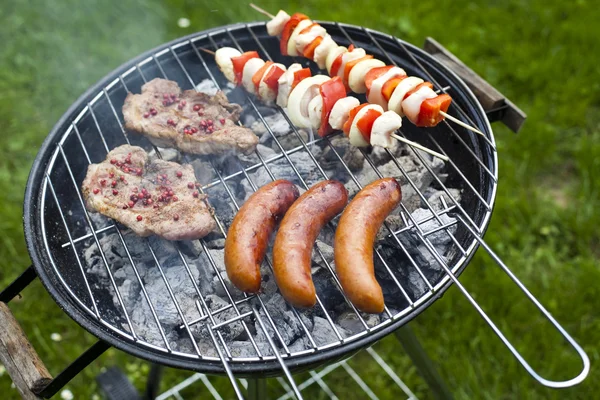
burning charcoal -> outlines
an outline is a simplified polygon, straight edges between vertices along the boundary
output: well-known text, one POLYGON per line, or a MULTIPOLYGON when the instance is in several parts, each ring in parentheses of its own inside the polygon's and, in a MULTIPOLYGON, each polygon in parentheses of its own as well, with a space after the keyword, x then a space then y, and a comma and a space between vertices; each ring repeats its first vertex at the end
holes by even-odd
MULTIPOLYGON (((212 80, 209 79, 205 79, 196 85, 195 90, 199 92, 208 93, 206 94, 214 95, 218 92, 218 88, 217 87, 212 80)), ((221 88, 224 93, 226 94, 231 91, 231 90, 230 86, 229 88, 225 86, 221 88)))
POLYGON ((205 185, 209 183, 216 178, 213 168, 210 163, 198 158, 190 162, 194 170, 195 175, 197 180, 200 184, 205 185))
MULTIPOLYGON (((265 305, 273 320, 273 321, 286 345, 289 345, 293 341, 305 333, 297 317, 289 308, 286 302, 280 294, 276 293, 269 299, 265 305)), ((281 345, 276 335, 265 314, 263 309, 260 309, 259 314, 267 330, 267 334, 271 337, 278 347, 281 345)), ((257 321, 255 325, 257 333, 256 339, 261 342, 268 342, 263 331, 257 321)), ((300 313, 305 325, 312 326, 311 321, 300 313)))
MULTIPOLYGON (((333 247, 324 242, 317 239, 316 244, 326 261, 324 261, 319 254, 315 248, 313 249, 312 256, 312 263, 313 267, 325 266, 325 262, 332 263, 333 261, 333 247)), ((317 271, 312 271, 315 272, 317 271)))
MULTIPOLYGON (((243 325, 238 321, 226 323, 238 315, 234 309, 230 308, 224 311, 215 312, 229 305, 228 301, 224 300, 217 296, 213 295, 208 295, 205 300, 207 305, 213 314, 213 318, 216 324, 227 323, 226 325, 222 326, 219 330, 227 342, 239 338, 244 332, 243 325)), ((244 304, 240 304, 238 307, 240 313, 249 311, 248 305, 244 304)))
POLYGON ((282 137, 292 132, 292 130, 289 124, 285 118, 280 114, 280 113, 276 113, 263 118, 268 126, 268 130, 264 123, 260 119, 249 125, 256 135, 260 136, 259 142, 263 144, 269 140, 273 140, 272 136, 269 132, 270 129, 273 134, 278 138, 282 137))
POLYGON ((226 272, 222 271, 223 272, 219 272, 219 276, 215 275, 212 279, 211 284, 214 290, 216 295, 222 298, 228 298, 228 292, 234 300, 238 300, 243 298, 243 293, 232 284, 226 272), (225 285, 225 288, 221 282, 222 280, 225 285))
MULTIPOLYGON (((328 320, 324 318, 314 316, 314 325, 313 329, 311 333, 316 344, 319 346, 325 345, 334 342, 339 341, 339 339, 328 320)), ((340 334, 341 337, 344 338, 350 336, 349 332, 342 328, 343 327, 336 326, 336 328, 340 334)))
MULTIPOLYGON (((330 272, 324 268, 320 268, 313 276, 313 280, 317 294, 318 294, 324 307, 329 311, 346 307, 346 302, 343 295, 331 276, 330 272)), ((329 263, 335 270, 333 261, 329 263)), ((315 312, 321 312, 320 307, 315 312)))
MULTIPOLYGON (((426 236, 427 238, 436 248, 445 246, 451 242, 451 238, 444 228, 443 229, 426 236)), ((418 223, 429 218, 433 215, 431 211, 427 209, 417 209, 412 215, 413 219, 418 223)), ((420 227, 424 234, 425 234, 441 226, 439 222, 435 219, 431 219, 427 221, 419 224, 420 227)), ((455 219, 450 217, 446 214, 440 214, 439 218, 444 226, 457 221, 455 219)), ((448 228, 449 232, 453 234, 456 230, 456 225, 453 225, 448 228)), ((443 254, 442 250, 441 254, 443 254)))
MULTIPOLYGON (((248 358, 253 358, 258 357, 256 350, 250 341, 234 341, 228 344, 228 347, 233 357, 248 358)), ((256 344, 262 356, 268 356, 273 355, 272 349, 268 343, 258 342, 256 344)))
MULTIPOLYGON (((444 207, 441 201, 441 199, 443 196, 447 206, 451 206, 455 204, 450 198, 446 192, 442 190, 434 191, 428 198, 429 203, 435 211, 441 211, 444 207)), ((460 204, 461 196, 460 190, 450 188, 448 190, 454 200, 460 204)))
POLYGON ((161 158, 166 161, 180 162, 181 158, 181 154, 178 150, 171 148, 158 148, 159 153, 161 157, 158 157, 155 150, 151 150, 148 154, 150 158, 154 159, 159 158, 161 158))
MULTIPOLYGON (((352 334, 356 334, 365 330, 365 328, 363 324, 360 320, 357 314, 353 311, 348 311, 341 314, 339 318, 337 319, 336 324, 340 326, 352 334)), ((367 325, 367 326, 372 327, 377 325, 380 321, 380 316, 376 314, 371 314, 361 313, 361 316, 367 325)))
POLYGON ((185 256, 192 258, 197 258, 200 254, 202 252, 202 248, 199 240, 194 240, 190 241, 180 241, 176 242, 177 247, 181 252, 185 256))

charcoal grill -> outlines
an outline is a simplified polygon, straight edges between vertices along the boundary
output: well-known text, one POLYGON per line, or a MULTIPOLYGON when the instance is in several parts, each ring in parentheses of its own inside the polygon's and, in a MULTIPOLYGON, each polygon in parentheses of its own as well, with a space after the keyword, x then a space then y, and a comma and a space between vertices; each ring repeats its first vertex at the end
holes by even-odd
MULTIPOLYGON (((477 92, 477 96, 448 66, 463 64, 430 39, 425 47, 433 55, 391 36, 360 27, 336 23, 320 22, 339 44, 354 43, 382 60, 402 66, 407 72, 430 80, 437 90, 451 94, 454 102, 448 112, 485 133, 483 137, 446 121, 431 129, 419 129, 406 123, 399 134, 449 156, 444 180, 432 168, 425 155, 407 146, 406 151, 413 152, 432 177, 435 186, 444 192, 439 205, 430 204, 405 169, 388 150, 387 155, 431 215, 423 220, 415 220, 404 204, 398 210, 403 226, 396 229, 387 224, 385 241, 395 250, 391 253, 378 248, 376 254, 379 270, 394 284, 392 293, 386 297, 386 309, 375 324, 369 324, 366 316, 357 312, 345 298, 346 306, 363 328, 347 336, 339 332, 327 308, 319 297, 314 311, 328 322, 338 339, 318 344, 300 315, 305 311, 290 309, 302 328, 305 346, 291 350, 284 342, 261 294, 241 297, 231 291, 218 273, 216 275, 226 294, 228 304, 214 311, 209 307, 181 250, 175 251, 195 290, 194 301, 199 317, 191 318, 182 311, 180 302, 150 241, 148 250, 180 319, 180 331, 191 343, 189 350, 174 349, 137 267, 139 259, 128 250, 122 227, 110 221, 100 226, 84 210, 80 186, 89 163, 102 161, 111 148, 127 143, 139 145, 161 156, 161 149, 153 148, 144 137, 126 134, 120 109, 127 92, 139 93, 142 84, 156 77, 176 80, 183 89, 193 88, 207 78, 218 87, 225 87, 227 83, 216 67, 213 59, 201 50, 230 46, 245 50, 258 50, 263 57, 289 65, 291 60, 278 54, 278 40, 267 35, 264 23, 235 24, 190 35, 154 49, 121 66, 91 88, 64 114, 43 144, 32 168, 25 195, 24 224, 27 244, 33 265, 1 294, 0 300, 7 302, 37 276, 60 307, 84 328, 101 340, 52 381, 44 370, 33 391, 43 396, 50 396, 110 345, 155 363, 211 374, 227 374, 240 397, 241 393, 235 378, 246 377, 285 375, 295 393, 301 397, 291 374, 344 359, 398 329, 426 309, 454 283, 528 372, 544 386, 567 387, 582 382, 589 370, 589 359, 583 350, 533 296, 483 240, 494 206, 498 173, 497 151, 489 120, 502 120, 516 131, 525 118, 516 107, 465 67, 459 71, 477 92), (521 356, 457 279, 480 245, 582 357, 583 367, 578 377, 560 382, 547 380, 538 375, 521 356), (117 307, 107 307, 110 297, 91 283, 81 254, 108 233, 117 234, 125 250, 123 261, 130 266, 160 332, 161 343, 150 343, 138 335, 106 255, 101 250, 102 262, 117 307), (235 357, 220 330, 230 324, 241 324, 256 352, 255 356, 235 357), (403 237, 410 234, 428 253, 441 272, 433 278, 427 274, 403 237), (415 272, 426 288, 417 296, 404 287, 397 275, 399 268, 415 272), (197 344, 192 331, 195 325, 205 326, 216 353, 204 354, 197 344), (441 254, 432 243, 432 236, 441 234, 448 235, 451 241, 450 248, 441 254), (253 339, 252 325, 266 333, 263 352, 253 339), (218 323, 218 314, 233 310, 234 316, 218 323), (456 200, 450 191, 450 187, 462 190, 461 200, 456 200), (435 222, 435 228, 426 231, 421 227, 427 222, 435 222)), ((264 115, 265 107, 237 89, 230 93, 230 100, 240 103, 257 121, 262 122, 280 151, 270 158, 256 153, 257 163, 234 170, 220 168, 219 160, 211 160, 215 178, 201 188, 210 198, 212 189, 219 187, 226 191, 233 208, 241 206, 227 184, 237 179, 245 180, 256 190, 251 174, 261 168, 273 179, 277 177, 270 168, 277 161, 285 162, 300 187, 307 188, 309 181, 294 164, 294 155, 304 153, 314 162, 321 179, 332 178, 311 153, 316 146, 329 149, 355 192, 366 183, 356 176, 332 143, 335 137, 305 139, 295 127, 290 134, 297 138, 298 146, 286 148, 273 132, 264 115)), ((317 246, 316 254, 321 257, 334 290, 341 291, 330 261, 317 246)), ((368 151, 360 151, 377 176, 383 176, 368 151)), ((228 228, 216 214, 221 235, 225 236, 228 228)), ((210 254, 206 240, 198 243, 205 254, 210 254)), ((208 265, 218 272, 215 260, 208 255, 208 265)))

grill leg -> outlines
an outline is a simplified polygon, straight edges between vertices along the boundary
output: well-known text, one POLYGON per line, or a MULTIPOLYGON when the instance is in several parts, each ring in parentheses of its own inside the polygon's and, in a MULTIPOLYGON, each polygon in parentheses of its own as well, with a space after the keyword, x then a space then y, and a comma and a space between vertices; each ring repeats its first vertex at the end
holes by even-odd
POLYGON ((161 378, 162 378, 163 366, 152 363, 151 366, 147 381, 145 394, 143 399, 150 400, 154 400, 157 396, 160 388, 161 378))
POLYGON ((248 387, 247 400, 267 400, 267 379, 262 379, 256 378, 258 379, 248 379, 248 387))
POLYGON ((30 266, 17 278, 6 288, 0 292, 0 302, 8 303, 33 281, 37 276, 33 267, 34 266, 30 266))
POLYGON ((414 364, 420 374, 424 379, 433 393, 435 398, 441 400, 451 400, 453 396, 431 361, 418 339, 409 325, 406 325, 395 331, 395 335, 414 364))
POLYGON ((50 398, 60 390, 66 384, 82 370, 112 346, 101 340, 99 340, 87 350, 61 372, 46 386, 40 390, 33 390, 40 396, 46 398, 50 398))

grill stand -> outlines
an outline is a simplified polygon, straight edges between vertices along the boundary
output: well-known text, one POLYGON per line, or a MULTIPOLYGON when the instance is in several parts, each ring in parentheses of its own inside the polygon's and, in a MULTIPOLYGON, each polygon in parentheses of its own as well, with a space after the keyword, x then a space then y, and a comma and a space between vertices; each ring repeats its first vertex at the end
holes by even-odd
MULTIPOLYGON (((75 375, 109 347, 106 343, 99 341, 70 365, 53 380, 26 338, 6 305, 0 304, 3 332, 0 351, 1 358, 19 391, 25 399, 40 399, 35 393, 44 396, 50 396, 54 394, 75 375), (13 337, 17 344, 8 342, 13 337)), ((480 237, 481 232, 465 214, 467 221, 460 214, 456 214, 457 220, 469 230, 477 241, 563 336, 580 356, 583 362, 583 369, 577 377, 566 381, 558 382, 546 380, 537 374, 522 357, 461 284, 445 262, 436 253, 430 241, 415 221, 404 221, 406 225, 413 225, 422 241, 426 245, 450 278, 527 371, 532 376, 543 385, 558 388, 572 386, 581 382, 588 375, 590 364, 587 355, 568 333, 559 325, 480 237)), ((437 59, 463 78, 484 106, 490 121, 500 120, 515 132, 519 130, 526 117, 524 113, 462 63, 458 59, 432 39, 428 39, 424 48, 437 59)), ((405 328, 404 333, 397 333, 405 345, 416 351, 411 355, 422 375, 429 376, 428 383, 441 381, 436 373, 431 373, 430 363, 414 345, 414 339, 405 328)), ((0 301, 6 304, 36 277, 31 266, 0 294, 0 301)), ((225 370, 239 398, 241 394, 229 366, 211 329, 209 329, 225 370)), ((250 392, 260 397, 265 391, 265 380, 249 382, 250 392)), ((279 357, 277 358, 291 385, 290 393, 301 394, 283 360, 279 357)), ((357 28, 363 30, 381 50, 385 52, 367 29, 357 28)), ((438 385, 441 398, 447 394, 443 384, 438 385)), ((425 69, 421 68, 434 84, 435 80, 425 69)), ((171 46, 170 50, 185 71, 171 46)), ((253 306, 253 314, 258 317, 257 309, 253 306)), ((201 312, 205 305, 196 304, 201 312)), ((258 321, 264 331, 263 322, 258 318, 258 321)), ((342 24, 336 24, 343 32, 342 24)), ((270 341, 271 347, 276 350, 274 344, 270 341)), ((64 154, 61 149, 62 156, 66 159, 64 154)), ((247 24, 247 29, 252 32, 247 24)), ((108 97, 105 89, 104 94, 108 97)))

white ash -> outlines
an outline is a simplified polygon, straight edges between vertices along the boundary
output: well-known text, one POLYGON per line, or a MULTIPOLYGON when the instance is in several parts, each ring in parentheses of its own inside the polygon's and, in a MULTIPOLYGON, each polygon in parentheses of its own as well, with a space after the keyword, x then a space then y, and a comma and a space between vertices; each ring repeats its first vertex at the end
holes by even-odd
MULTIPOLYGON (((171 348, 176 351, 195 354, 188 332, 180 327, 183 323, 182 316, 189 322, 196 320, 207 312, 197 310, 196 303, 200 294, 213 314, 214 323, 226 322, 239 314, 232 308, 221 310, 233 301, 240 301, 238 308, 240 313, 256 309, 266 329, 264 333, 253 314, 244 318, 248 332, 239 321, 229 323, 218 329, 234 357, 257 357, 256 351, 247 337, 250 333, 263 355, 273 355, 267 339, 268 334, 281 352, 282 346, 263 308, 264 303, 285 344, 292 352, 306 350, 312 346, 304 329, 308 330, 318 345, 325 345, 339 340, 320 306, 295 313, 279 293, 271 270, 265 261, 262 266, 261 303, 255 299, 243 301, 245 296, 232 285, 226 273, 223 258, 224 237, 218 229, 201 241, 169 242, 156 237, 140 238, 119 225, 129 252, 129 257, 116 231, 110 230, 98 235, 101 250, 104 254, 137 336, 142 340, 164 347, 164 341, 129 259, 133 260, 171 348), (160 264, 181 310, 181 316, 165 285, 156 261, 160 264)), ((457 189, 440 190, 431 170, 441 181, 445 181, 445 163, 424 153, 419 153, 426 165, 405 144, 398 144, 389 150, 375 148, 362 151, 349 145, 348 140, 339 134, 309 146, 311 155, 303 148, 284 157, 273 135, 286 151, 302 145, 296 134, 277 110, 260 107, 273 136, 249 106, 241 119, 261 137, 256 151, 267 162, 268 172, 256 154, 213 158, 183 156, 176 151, 159 150, 165 158, 192 163, 198 180, 204 185, 217 181, 205 190, 221 225, 227 230, 237 211, 231 196, 239 206, 259 187, 272 181, 271 172, 275 179, 289 179, 305 191, 302 183, 290 165, 290 160, 308 186, 325 179, 321 167, 327 178, 341 180, 352 197, 359 189, 341 161, 341 157, 362 186, 380 178, 365 157, 369 158, 383 176, 396 177, 403 187, 403 206, 385 220, 393 232, 405 227, 399 212, 408 211, 425 233, 441 226, 428 209, 430 205, 436 212, 443 209, 442 197, 450 207, 461 200, 461 192, 457 189), (247 174, 255 186, 251 185, 243 173, 229 178, 243 168, 249 168, 247 174), (226 180, 224 187, 214 170, 213 165, 226 180), (423 196, 417 195, 413 183, 423 196)), ((413 228, 403 231, 396 240, 385 227, 379 232, 376 248, 388 263, 388 268, 413 302, 430 289, 414 264, 433 286, 442 277, 443 270, 413 228)), ((364 331, 364 326, 347 302, 331 274, 335 267, 332 244, 335 231, 329 224, 323 230, 317 242, 325 260, 314 250, 312 257, 313 280, 321 302, 343 338, 364 331)), ((94 240, 90 238, 78 248, 85 248, 81 255, 95 297, 106 320, 129 331, 116 294, 111 286, 106 267, 94 240)), ((388 308, 393 311, 405 309, 409 305, 385 265, 375 256, 376 275, 382 287, 388 308)), ((209 318, 190 326, 201 355, 218 356, 207 329, 209 318)), ((446 259, 453 244, 445 229, 427 236, 436 250, 446 259)), ((113 223, 98 214, 90 214, 96 230, 113 223)), ((368 326, 374 326, 388 316, 361 314, 368 326)), ((210 81, 203 81, 197 88, 203 91, 215 88, 210 81)), ((442 225, 456 221, 443 213, 440 217, 442 225)), ((299 134, 305 142, 310 140, 311 133, 300 129, 299 134)), ((456 224, 447 229, 451 235, 456 231, 456 224)))

